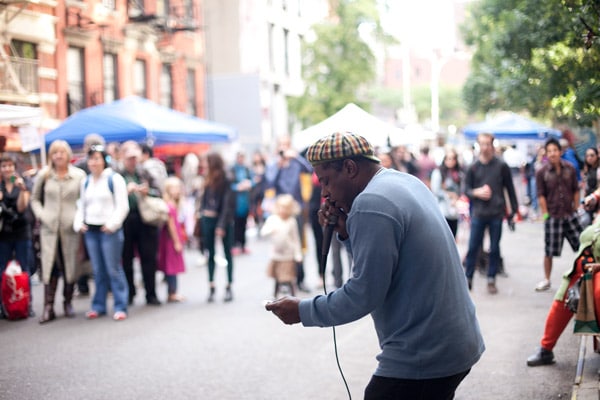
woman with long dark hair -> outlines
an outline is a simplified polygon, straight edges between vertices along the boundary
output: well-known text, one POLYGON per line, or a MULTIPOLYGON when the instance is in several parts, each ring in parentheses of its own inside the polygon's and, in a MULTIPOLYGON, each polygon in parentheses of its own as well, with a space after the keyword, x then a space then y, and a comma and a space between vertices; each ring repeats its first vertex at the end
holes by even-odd
MULTIPOLYGON (((584 183, 584 188, 585 196, 592 194, 598 186, 598 176, 600 164, 599 154, 596 147, 588 147, 585 152, 585 159, 582 171, 582 179, 584 183)), ((586 218, 581 218, 580 221, 583 225, 589 225, 594 219, 594 211, 586 211, 587 215, 585 214, 581 215, 586 218)))
POLYGON ((582 173, 585 185, 585 194, 586 196, 594 192, 598 185, 598 169, 600 165, 599 154, 597 148, 593 147, 588 147, 585 152, 585 160, 582 173))
POLYGON ((456 237, 458 226, 459 215, 456 204, 460 196, 463 177, 463 172, 458 160, 458 155, 454 149, 448 149, 440 166, 432 172, 431 181, 431 190, 438 199, 438 203, 443 214, 455 238, 456 237))
POLYGON ((208 252, 208 268, 210 292, 207 302, 214 302, 215 290, 214 276, 215 272, 215 245, 218 237, 222 240, 225 257, 227 261, 227 283, 224 301, 228 302, 233 300, 231 285, 233 281, 233 261, 231 252, 233 241, 233 220, 235 205, 233 193, 231 189, 231 181, 227 178, 224 162, 221 156, 216 153, 211 153, 201 160, 205 173, 204 190, 201 198, 199 214, 201 218, 202 239, 204 247, 208 252))

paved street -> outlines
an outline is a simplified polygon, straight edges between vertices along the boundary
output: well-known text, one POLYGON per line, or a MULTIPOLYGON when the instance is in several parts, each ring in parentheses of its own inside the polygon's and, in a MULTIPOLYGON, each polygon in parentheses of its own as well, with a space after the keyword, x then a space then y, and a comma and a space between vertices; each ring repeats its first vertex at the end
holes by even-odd
MULTIPOLYGON (((37 318, 18 322, 0 321, 0 399, 344 399, 348 397, 336 365, 331 329, 308 328, 284 325, 263 309, 262 301, 271 295, 273 283, 265 274, 267 243, 253 236, 249 240, 252 254, 236 257, 234 301, 228 304, 222 302, 225 283, 225 269, 220 267, 217 274, 218 302, 207 305, 207 275, 205 266, 199 265, 197 252, 190 250, 186 255, 188 271, 179 278, 181 294, 188 298, 185 303, 151 307, 144 305, 142 288, 126 321, 117 323, 110 318, 88 321, 82 316, 89 306, 90 299, 75 299, 76 319, 68 320, 62 317, 62 304, 57 297, 58 319, 44 326, 37 324, 37 318)), ((498 279, 499 295, 487 295, 484 276, 475 276, 473 295, 487 347, 485 354, 460 387, 456 398, 462 400, 487 399, 563 399, 570 396, 575 370, 579 340, 567 330, 555 350, 558 364, 549 367, 527 368, 525 360, 538 344, 553 292, 537 293, 532 289, 542 276, 542 227, 540 223, 522 222, 514 233, 505 230, 502 242, 502 251, 508 276, 498 279)), ((374 369, 378 347, 371 321, 369 317, 337 329, 337 342, 340 361, 353 398, 359 399, 374 369)), ((311 246, 306 265, 307 282, 314 290, 318 282, 316 260, 311 246)), ((562 258, 555 261, 553 283, 557 284, 561 273, 572 260, 574 254, 567 245, 562 258)), ((35 312, 41 313, 42 285, 34 286, 35 312)), ((586 357, 592 367, 599 360, 589 345, 586 357)), ((458 234, 462 255, 467 238, 466 231, 458 234)), ((166 285, 159 284, 159 297, 166 298, 166 285)))

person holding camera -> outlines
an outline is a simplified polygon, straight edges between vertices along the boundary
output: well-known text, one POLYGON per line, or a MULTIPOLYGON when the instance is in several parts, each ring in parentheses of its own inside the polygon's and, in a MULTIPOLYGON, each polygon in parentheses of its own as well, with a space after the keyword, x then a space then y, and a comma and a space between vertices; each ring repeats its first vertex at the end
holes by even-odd
MULTIPOLYGON (((29 256, 31 249, 31 225, 26 213, 29 204, 30 192, 30 184, 16 173, 16 162, 12 157, 5 155, 0 158, 0 272, 4 272, 9 260, 16 259, 24 272, 30 273, 29 256)), ((30 301, 29 307, 31 316, 33 314, 30 301)), ((1 308, 0 309, 0 316, 3 316, 1 308)))

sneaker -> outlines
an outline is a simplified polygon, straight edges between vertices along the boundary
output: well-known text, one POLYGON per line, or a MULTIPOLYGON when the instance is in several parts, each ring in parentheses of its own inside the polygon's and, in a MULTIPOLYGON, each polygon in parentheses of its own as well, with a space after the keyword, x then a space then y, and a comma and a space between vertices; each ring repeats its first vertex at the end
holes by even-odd
POLYGON ((496 286, 495 282, 488 282, 487 287, 488 293, 491 294, 497 294, 498 292, 498 290, 496 286))
POLYGON ((89 310, 91 311, 87 311, 85 315, 87 319, 93 320, 91 319, 97 319, 99 317, 99 313, 98 312, 94 310, 89 310))
POLYGON ((185 301, 185 298, 182 296, 178 294, 172 294, 168 296, 168 300, 166 300, 170 303, 172 303, 176 302, 176 303, 185 301))
POLYGON ((532 367, 535 366, 547 365, 554 364, 555 362, 554 356, 552 351, 544 349, 545 348, 540 347, 536 352, 527 359, 527 365, 532 367))
POLYGON ((121 321, 126 319, 127 318, 127 314, 126 313, 122 311, 119 311, 114 313, 113 318, 116 321, 121 321))
POLYGON ((236 247, 235 247, 231 250, 231 254, 234 256, 240 256, 238 255, 242 254, 242 250, 240 248, 236 247))
POLYGON ((546 291, 550 289, 551 287, 551 282, 548 280, 546 279, 538 283, 535 289, 537 291, 546 291))

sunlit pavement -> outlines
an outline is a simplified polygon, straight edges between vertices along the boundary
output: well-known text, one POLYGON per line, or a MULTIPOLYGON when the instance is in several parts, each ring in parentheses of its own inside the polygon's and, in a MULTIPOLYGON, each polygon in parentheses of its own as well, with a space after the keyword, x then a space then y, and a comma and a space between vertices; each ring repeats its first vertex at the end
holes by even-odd
MULTIPOLYGON (((180 293, 188 300, 155 307, 145 305, 142 286, 126 321, 116 322, 109 318, 88 321, 83 317, 90 304, 90 298, 77 298, 74 303, 77 317, 70 320, 63 318, 61 296, 56 301, 57 320, 44 325, 37 324, 37 318, 21 321, 0 321, 0 399, 30 398, 57 399, 165 399, 344 399, 348 397, 336 363, 331 329, 286 326, 263 309, 263 301, 272 295, 273 283, 266 275, 268 243, 258 238, 251 229, 248 242, 252 253, 235 257, 234 302, 224 304, 225 270, 222 260, 217 270, 217 302, 208 305, 207 269, 197 250, 186 249, 187 272, 179 277, 180 293)), ((537 293, 532 289, 542 276, 543 230, 541 223, 521 222, 514 233, 504 229, 501 248, 508 276, 498 278, 499 293, 494 296, 487 294, 485 276, 476 275, 472 293, 487 346, 485 354, 459 388, 456 399, 556 399, 570 396, 580 340, 571 333, 571 324, 555 348, 557 365, 533 368, 526 367, 526 359, 538 345, 553 292, 537 293)), ((376 365, 377 342, 370 317, 337 328, 337 343, 340 361, 353 398, 362 398, 364 389, 376 365)), ((307 228, 309 248, 305 263, 306 281, 314 295, 319 282, 311 234, 307 228)), ((575 255, 566 245, 561 258, 555 260, 552 283, 556 289, 561 274, 575 255)), ((597 372, 598 355, 593 353, 590 343, 586 357, 588 371, 597 372)), ((42 284, 33 286, 35 310, 39 316, 42 308, 42 284)), ((463 224, 459 233, 458 245, 462 255, 469 235, 463 224)), ((166 300, 166 286, 158 273, 158 294, 161 300, 166 300)), ((328 287, 333 280, 328 270, 328 287)))

